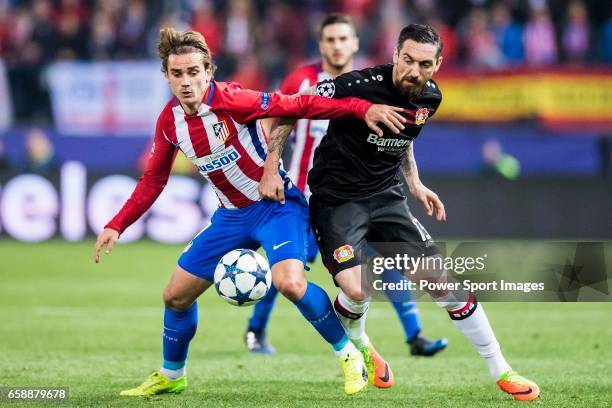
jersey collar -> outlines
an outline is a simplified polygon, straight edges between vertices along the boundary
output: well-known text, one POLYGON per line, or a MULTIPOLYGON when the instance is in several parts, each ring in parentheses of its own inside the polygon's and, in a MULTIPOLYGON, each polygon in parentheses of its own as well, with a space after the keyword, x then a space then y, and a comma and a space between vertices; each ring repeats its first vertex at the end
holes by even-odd
POLYGON ((214 95, 215 89, 215 84, 213 80, 211 80, 207 91, 205 94, 204 99, 206 105, 210 106, 214 95))

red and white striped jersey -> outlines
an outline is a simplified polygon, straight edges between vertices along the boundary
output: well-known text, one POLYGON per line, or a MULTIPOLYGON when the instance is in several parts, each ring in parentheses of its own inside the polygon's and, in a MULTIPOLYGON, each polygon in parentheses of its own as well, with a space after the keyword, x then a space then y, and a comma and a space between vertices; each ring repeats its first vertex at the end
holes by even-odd
POLYGON ((186 114, 177 98, 173 98, 165 107, 158 118, 152 151, 144 173, 131 196, 121 210, 106 226, 121 232, 135 221, 150 207, 166 185, 176 153, 180 149, 212 185, 223 208, 244 208, 259 200, 258 185, 262 175, 267 149, 267 141, 258 119, 267 117, 320 118, 354 117, 363 119, 371 103, 356 98, 332 99, 310 95, 290 96, 277 93, 258 92, 244 89, 239 84, 211 81, 200 108, 193 114, 186 114))
MULTIPOLYGON (((307 181, 308 173, 313 164, 314 151, 327 131, 329 119, 301 119, 296 122, 292 136, 293 143, 293 150, 289 168, 289 174, 291 179, 295 184, 304 194, 309 199, 310 193, 307 181)), ((320 63, 304 66, 294 71, 285 78, 280 87, 280 91, 284 94, 291 95, 305 90, 324 80, 332 79, 331 75, 323 71, 320 63)))

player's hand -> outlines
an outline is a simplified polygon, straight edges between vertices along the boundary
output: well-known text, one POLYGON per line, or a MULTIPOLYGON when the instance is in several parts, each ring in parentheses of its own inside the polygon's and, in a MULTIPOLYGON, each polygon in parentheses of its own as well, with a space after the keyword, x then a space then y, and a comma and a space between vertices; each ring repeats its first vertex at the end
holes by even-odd
POLYGON ((105 253, 107 255, 111 252, 115 242, 119 239, 119 232, 113 229, 109 228, 105 228, 98 236, 94 247, 93 256, 95 262, 99 264, 100 258, 100 250, 106 245, 105 253))
POLYGON ((261 199, 268 200, 277 201, 283 204, 285 203, 284 188, 284 184, 283 180, 277 171, 271 172, 267 172, 265 170, 260 181, 258 189, 261 199))
POLYGON ((438 195, 425 186, 420 182, 410 186, 410 191, 413 196, 420 202, 428 215, 431 217, 435 210, 436 220, 439 221, 446 221, 446 214, 444 206, 438 195))
POLYGON ((369 128, 373 130, 379 137, 383 137, 383 130, 378 125, 378 123, 382 123, 394 133, 398 133, 405 128, 403 124, 407 120, 399 113, 404 111, 404 109, 381 104, 373 104, 367 111, 364 119, 369 128))

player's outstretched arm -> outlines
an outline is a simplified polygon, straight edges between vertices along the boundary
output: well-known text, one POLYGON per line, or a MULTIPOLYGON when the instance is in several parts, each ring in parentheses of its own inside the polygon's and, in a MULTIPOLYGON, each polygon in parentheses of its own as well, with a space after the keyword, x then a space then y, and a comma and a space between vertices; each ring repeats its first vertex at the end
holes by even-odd
POLYGON ((408 186, 409 190, 416 200, 420 202, 428 215, 431 216, 435 210, 436 219, 439 221, 446 221, 446 215, 445 208, 437 194, 425 186, 423 184, 420 180, 418 170, 414 156, 413 141, 409 147, 402 163, 402 170, 408 186))
POLYGON ((109 228, 105 228, 98 236, 94 247, 93 256, 95 262, 99 264, 100 258, 100 253, 101 249, 105 247, 105 254, 110 254, 115 243, 119 237, 119 232, 113 229, 109 228))
POLYGON ((228 111, 239 123, 245 123, 252 120, 273 117, 291 118, 296 119, 302 118, 317 119, 352 118, 365 120, 372 129, 382 136, 382 131, 376 123, 383 123, 393 131, 397 133, 402 129, 405 120, 400 113, 404 109, 385 105, 374 105, 368 101, 353 97, 335 99, 314 95, 310 90, 304 93, 292 95, 284 95, 280 93, 273 93, 259 92, 241 88, 238 84, 230 84, 226 90, 224 97, 217 109, 228 111))
MULTIPOLYGON (((383 130, 377 125, 381 123, 385 124, 392 132, 397 134, 405 128, 403 124, 407 121, 400 113, 404 111, 404 109, 381 104, 373 104, 367 109, 364 119, 369 128, 375 132, 379 137, 383 137, 383 130)), ((317 84, 309 89, 302 92, 302 94, 317 95, 317 84)))
POLYGON ((311 95, 301 95, 302 98, 309 97, 306 101, 308 108, 298 117, 331 119, 352 116, 365 121, 369 128, 373 130, 378 136, 383 137, 383 131, 377 124, 382 123, 386 126, 394 133, 399 133, 404 127, 406 120, 401 114, 404 110, 403 108, 380 104, 374 104, 358 98, 350 97, 339 99, 332 99, 311 95), (345 108, 337 103, 346 103, 347 112, 341 112, 345 108), (362 114, 363 109, 367 106, 367 110, 362 114), (320 109, 324 113, 318 113, 320 109), (333 100, 334 104, 330 104, 333 100))
POLYGON ((161 114, 157 123, 152 150, 143 175, 138 182, 132 194, 121 209, 105 227, 98 237, 93 252, 94 261, 98 263, 100 259, 99 254, 101 249, 106 246, 105 254, 109 254, 121 233, 145 213, 160 195, 168 180, 177 150, 173 144, 166 138, 163 132, 161 114))

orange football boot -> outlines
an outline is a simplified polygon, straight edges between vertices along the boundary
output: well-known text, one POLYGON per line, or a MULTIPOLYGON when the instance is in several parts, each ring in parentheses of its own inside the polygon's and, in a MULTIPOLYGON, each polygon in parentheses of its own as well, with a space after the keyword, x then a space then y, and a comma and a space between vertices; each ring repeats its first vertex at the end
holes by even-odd
POLYGON ((513 396, 515 400, 529 401, 537 398, 540 394, 540 390, 537 384, 521 376, 514 371, 505 372, 496 383, 501 390, 513 396))
POLYGON ((369 382, 378 388, 390 388, 394 383, 394 375, 389 365, 378 353, 371 343, 370 343, 368 347, 361 348, 360 351, 363 356, 368 373, 369 382))

